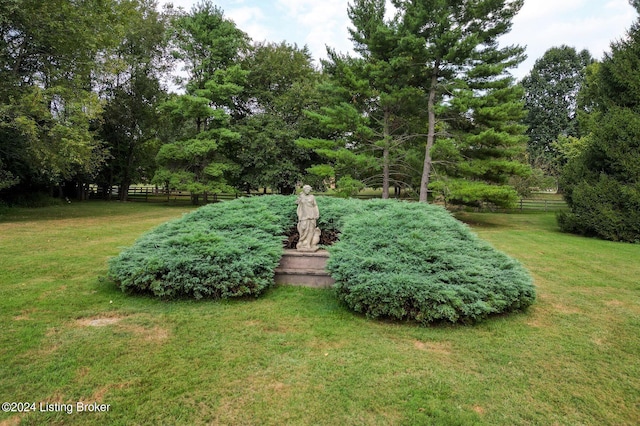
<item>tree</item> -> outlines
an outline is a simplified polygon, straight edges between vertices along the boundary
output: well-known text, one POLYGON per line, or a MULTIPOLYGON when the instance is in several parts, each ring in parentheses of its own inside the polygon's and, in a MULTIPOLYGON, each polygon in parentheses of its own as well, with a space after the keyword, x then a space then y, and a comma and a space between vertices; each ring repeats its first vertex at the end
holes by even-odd
MULTIPOLYGON (((640 242, 640 90, 637 83, 640 79, 640 21, 635 22, 624 38, 611 44, 611 52, 607 53, 597 69, 597 84, 589 86, 592 101, 596 108, 591 134, 587 136, 586 146, 580 153, 569 160, 563 172, 564 196, 572 211, 558 216, 562 230, 617 241, 640 242)), ((640 4, 633 2, 634 7, 640 12, 640 4)))
POLYGON ((193 203, 198 203, 199 195, 230 190, 228 173, 235 168, 233 164, 224 154, 226 145, 238 140, 240 135, 231 129, 231 112, 235 110, 245 83, 247 74, 238 63, 247 45, 248 36, 237 28, 233 22, 225 18, 222 11, 206 1, 193 7, 190 14, 180 15, 174 21, 176 36, 174 56, 184 61, 189 77, 186 83, 186 93, 169 100, 160 107, 175 126, 183 130, 181 134, 161 147, 156 158, 159 166, 153 181, 171 188, 191 191, 193 203))
POLYGON ((160 83, 161 79, 168 73, 169 65, 167 58, 167 31, 169 23, 170 11, 158 12, 156 0, 142 0, 132 5, 128 15, 124 37, 111 57, 106 59, 111 63, 111 71, 104 74, 100 86, 100 91, 105 101, 105 109, 102 117, 101 136, 108 145, 110 156, 97 182, 110 189, 116 183, 119 188, 118 194, 121 201, 126 201, 129 186, 134 183, 152 179, 155 166, 154 158, 159 148, 158 130, 160 125, 158 110, 158 105, 165 100, 166 94, 160 83))
POLYGON ((178 80, 185 83, 186 93, 193 94, 198 90, 205 89, 206 84, 217 70, 225 69, 237 63, 241 56, 246 53, 249 47, 249 37, 230 20, 225 17, 223 11, 209 0, 203 0, 192 7, 190 13, 178 15, 173 21, 174 37, 174 45, 173 56, 184 63, 184 70, 188 77, 178 80))
POLYGON ((329 60, 324 62, 324 72, 330 76, 333 83, 325 88, 335 103, 315 115, 316 120, 332 133, 333 140, 321 139, 300 141, 304 146, 312 148, 329 159, 331 163, 315 169, 319 173, 323 173, 340 182, 353 183, 353 179, 362 180, 368 185, 382 187, 382 198, 388 198, 391 183, 398 184, 407 182, 406 176, 401 176, 405 145, 424 133, 421 117, 425 108, 422 89, 412 82, 415 78, 411 61, 402 50, 403 42, 394 24, 385 20, 385 0, 357 0, 347 9, 354 28, 350 29, 351 38, 360 57, 354 58, 339 55, 329 50, 329 60))
POLYGON ((306 168, 310 167, 311 153, 307 150, 296 146, 295 141, 302 136, 312 135, 316 132, 311 122, 302 112, 307 109, 314 110, 319 100, 319 93, 317 89, 320 73, 314 68, 310 53, 306 47, 302 48, 283 42, 279 44, 267 43, 257 43, 242 61, 242 67, 249 71, 241 98, 244 105, 240 109, 241 113, 236 116, 234 129, 243 136, 236 143, 228 146, 227 154, 238 166, 238 173, 234 180, 234 186, 248 190, 268 187, 286 194, 294 192, 296 184, 303 178, 306 168))
POLYGON ((515 176, 524 177, 530 175, 530 169, 524 162, 524 152, 526 141, 525 126, 519 123, 524 115, 521 99, 523 93, 521 88, 514 85, 510 77, 500 79, 491 79, 487 82, 474 82, 470 79, 473 85, 455 89, 449 110, 450 119, 442 131, 450 137, 438 139, 432 151, 433 160, 440 174, 432 186, 435 191, 441 194, 446 202, 477 206, 486 202, 502 207, 512 206, 517 200, 518 194, 510 184, 510 179, 515 176), (451 113, 457 110, 457 117, 451 113))
MULTIPOLYGON (((437 137, 440 122, 445 119, 451 99, 461 95, 469 99, 467 105, 471 108, 482 108, 485 102, 491 104, 491 100, 472 101, 472 98, 504 96, 505 86, 514 83, 507 71, 522 61, 524 49, 518 46, 499 47, 498 38, 510 30, 512 19, 522 6, 523 1, 485 0, 392 0, 399 13, 397 19, 402 38, 402 46, 405 57, 412 58, 414 73, 426 76, 421 85, 427 95, 428 125, 420 189, 420 201, 426 202, 433 163, 431 152, 437 137)), ((473 135, 474 144, 484 138, 490 139, 502 131, 493 127, 507 125, 514 115, 510 113, 508 117, 487 117, 483 124, 487 128, 473 135)), ((457 111, 458 119, 466 118, 467 123, 472 125, 471 119, 475 115, 484 113, 457 111)), ((475 180, 477 187, 486 189, 481 180, 475 180)), ((483 198, 482 191, 476 191, 478 200, 483 198)), ((501 149, 500 144, 495 144, 492 150, 501 149)), ((475 179, 480 179, 481 175, 476 174, 475 179)), ((447 128, 443 122, 440 128, 447 128)))
POLYGON ((554 166, 554 152, 552 144, 559 136, 570 137, 581 137, 580 130, 578 123, 578 113, 579 109, 578 94, 585 81, 586 68, 594 61, 589 52, 585 49, 578 53, 574 47, 564 45, 547 50, 543 56, 536 61, 531 71, 521 82, 525 90, 525 107, 528 112, 524 122, 528 126, 527 135, 529 136, 528 151, 531 163, 540 165, 548 172, 557 176, 558 172, 554 166))
POLYGON ((22 192, 57 185, 78 175, 94 175, 104 160, 106 153, 93 131, 101 109, 97 97, 92 91, 92 74, 98 67, 97 59, 101 53, 113 46, 121 31, 121 9, 116 1, 85 1, 55 0, 44 2, 22 2, 11 0, 0 5, 0 137, 3 148, 0 152, 1 173, 4 187, 20 182, 22 192))

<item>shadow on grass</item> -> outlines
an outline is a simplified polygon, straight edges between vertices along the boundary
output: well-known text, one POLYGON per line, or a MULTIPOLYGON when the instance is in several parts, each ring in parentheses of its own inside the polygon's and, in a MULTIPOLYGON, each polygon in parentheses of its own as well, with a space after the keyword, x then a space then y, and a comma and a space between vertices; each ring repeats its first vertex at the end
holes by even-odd
POLYGON ((14 207, 4 208, 0 215, 0 223, 10 223, 40 221, 71 219, 96 218, 103 218, 123 216, 130 214, 138 213, 142 211, 151 211, 163 209, 180 210, 189 211, 201 207, 183 203, 149 203, 91 200, 93 201, 74 202, 67 204, 63 204, 44 207, 24 208, 26 207, 14 207))
POLYGON ((457 219, 473 228, 479 229, 496 230, 529 230, 531 231, 543 229, 546 231, 554 233, 561 233, 556 221, 556 214, 552 212, 535 212, 513 213, 484 213, 458 212, 453 215, 457 219))

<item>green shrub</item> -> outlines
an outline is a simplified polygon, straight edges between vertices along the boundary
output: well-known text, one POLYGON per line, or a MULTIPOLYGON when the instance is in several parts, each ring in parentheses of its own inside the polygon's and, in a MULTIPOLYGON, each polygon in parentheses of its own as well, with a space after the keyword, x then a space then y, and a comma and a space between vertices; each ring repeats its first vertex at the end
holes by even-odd
MULTIPOLYGON (((273 283, 273 272, 282 254, 282 233, 292 220, 285 213, 285 197, 256 197, 205 206, 176 220, 163 224, 142 237, 132 246, 110 261, 109 276, 120 284, 121 290, 138 293, 148 293, 162 297, 224 298, 246 296, 257 296, 273 283)), ((288 197, 288 204, 292 205, 292 198, 288 197)))
POLYGON ((640 115, 628 109, 612 108, 603 117, 599 126, 593 133, 581 154, 569 160, 563 171, 561 184, 564 189, 564 196, 571 210, 558 216, 559 225, 563 231, 615 241, 640 242, 640 115))
MULTIPOLYGON (((317 196, 321 217, 318 224, 321 228, 341 232, 341 241, 328 248, 331 254, 327 268, 336 280, 335 290, 339 299, 352 309, 370 316, 414 320, 423 323, 444 320, 455 322, 473 322, 492 314, 525 308, 533 302, 535 295, 530 277, 518 262, 497 251, 479 239, 442 208, 423 204, 377 200, 365 201, 317 196)), ((296 223, 295 196, 263 196, 205 206, 179 219, 164 224, 141 237, 135 244, 110 261, 109 274, 126 291, 166 297, 225 298, 260 294, 273 283, 274 271, 282 254, 283 234, 296 223)))
POLYGON ((349 217, 344 226, 340 242, 331 247, 328 268, 336 282, 335 287, 338 297, 354 310, 370 317, 384 317, 413 320, 424 323, 444 320, 454 322, 473 322, 494 314, 526 308, 535 300, 535 293, 530 276, 517 261, 497 251, 474 235, 465 225, 457 221, 445 209, 423 204, 375 201, 369 204, 368 213, 349 217))

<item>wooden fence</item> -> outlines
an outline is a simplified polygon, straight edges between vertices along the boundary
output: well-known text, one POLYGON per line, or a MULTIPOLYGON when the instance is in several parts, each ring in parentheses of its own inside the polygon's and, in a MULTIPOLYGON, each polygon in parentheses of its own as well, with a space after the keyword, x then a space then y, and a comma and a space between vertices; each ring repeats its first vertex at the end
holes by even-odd
POLYGON ((518 203, 517 209, 521 212, 528 211, 543 211, 548 212, 565 210, 568 209, 568 206, 564 200, 546 199, 520 199, 518 203))
MULTIPOLYGON (((193 202, 191 193, 184 191, 169 191, 149 186, 131 186, 127 193, 127 200, 134 202, 180 203, 187 204, 193 202)), ((563 200, 551 199, 520 199, 515 208, 510 210, 523 212, 528 211, 541 211, 550 212, 568 209, 567 205, 563 200)), ((264 195, 260 192, 248 194, 244 192, 237 192, 237 193, 205 194, 199 195, 197 202, 200 204, 205 204, 231 200, 243 197, 264 195)), ((107 198, 96 186, 91 188, 93 197, 102 199, 107 198)), ((359 195, 355 198, 364 199, 380 198, 378 195, 359 195)), ((118 198, 118 187, 111 188, 111 198, 118 198)))

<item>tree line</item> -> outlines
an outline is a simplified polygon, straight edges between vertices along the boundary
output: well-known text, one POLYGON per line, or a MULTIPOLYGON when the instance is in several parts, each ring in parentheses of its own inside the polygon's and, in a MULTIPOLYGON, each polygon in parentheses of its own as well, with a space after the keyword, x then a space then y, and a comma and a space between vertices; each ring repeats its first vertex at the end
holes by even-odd
POLYGON ((498 38, 508 30, 523 1, 395 1, 396 17, 387 20, 384 0, 357 0, 348 5, 356 56, 345 55, 329 49, 328 58, 316 67, 308 49, 287 43, 254 42, 210 1, 202 1, 188 11, 166 7, 160 11, 156 0, 71 0, 37 1, 10 0, 0 5, 2 53, 0 57, 0 189, 3 197, 53 188, 55 192, 80 191, 91 182, 105 187, 118 186, 121 198, 132 183, 149 183, 199 194, 233 190, 248 191, 266 187, 289 194, 302 179, 318 188, 334 182, 342 192, 351 193, 365 186, 382 188, 384 198, 391 190, 412 189, 424 202, 430 189, 451 202, 509 204, 517 198, 509 177, 530 173, 523 163, 524 142, 522 91, 508 72, 524 58, 521 46, 499 47, 498 38), (180 94, 169 92, 168 86, 181 87, 180 94))
MULTIPOLYGON (((384 199, 402 189, 412 191, 424 202, 429 193, 449 204, 510 206, 532 186, 558 185, 573 208, 586 198, 581 181, 616 194, 611 182, 601 176, 620 176, 637 185, 637 177, 624 160, 633 154, 633 128, 618 125, 636 115, 636 23, 601 62, 568 46, 554 47, 538 60, 530 74, 519 83, 510 74, 525 58, 523 46, 501 46, 500 37, 508 32, 523 0, 391 0, 397 13, 389 19, 385 0, 352 0, 348 8, 355 55, 342 54, 328 47, 327 58, 317 67, 307 48, 287 43, 255 42, 209 0, 202 1, 188 11, 167 7, 160 9, 155 0, 6 0, 0 6, 0 197, 5 200, 40 191, 83 197, 89 182, 107 188, 118 185, 120 198, 133 183, 151 183, 165 188, 191 191, 195 202, 202 193, 267 189, 290 194, 301 180, 319 189, 332 183, 347 196, 366 186, 381 188, 384 199), (608 157, 611 143, 617 143, 619 163, 608 157)), ((560 220, 569 230, 578 213, 560 220)))

